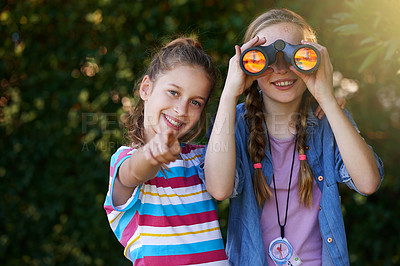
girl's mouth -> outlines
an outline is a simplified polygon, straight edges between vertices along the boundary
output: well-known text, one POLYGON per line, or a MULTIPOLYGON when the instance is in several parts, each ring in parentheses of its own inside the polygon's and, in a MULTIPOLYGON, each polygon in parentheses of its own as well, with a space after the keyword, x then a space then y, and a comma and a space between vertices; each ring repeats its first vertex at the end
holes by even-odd
POLYGON ((163 116, 165 119, 167 123, 167 125, 171 126, 173 129, 178 130, 182 127, 183 124, 184 123, 176 119, 165 114, 163 114, 163 116))
POLYGON ((290 86, 295 83, 295 80, 288 80, 286 81, 282 81, 272 82, 272 84, 278 87, 286 87, 290 86))

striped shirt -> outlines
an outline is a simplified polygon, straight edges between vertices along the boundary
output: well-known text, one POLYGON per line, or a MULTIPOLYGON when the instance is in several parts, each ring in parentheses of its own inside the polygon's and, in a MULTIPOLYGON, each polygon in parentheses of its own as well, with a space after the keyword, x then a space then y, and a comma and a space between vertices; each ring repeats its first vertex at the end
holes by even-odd
POLYGON ((198 175, 200 160, 204 146, 185 144, 182 148, 181 159, 168 164, 169 171, 159 171, 156 177, 136 187, 130 199, 125 204, 115 207, 112 201, 113 186, 118 169, 122 162, 131 156, 135 150, 125 146, 120 147, 111 158, 110 167, 110 180, 108 192, 104 205, 111 228, 119 241, 125 248, 124 255, 136 265, 228 265, 220 230, 216 208, 216 203, 207 192, 204 184, 198 175))

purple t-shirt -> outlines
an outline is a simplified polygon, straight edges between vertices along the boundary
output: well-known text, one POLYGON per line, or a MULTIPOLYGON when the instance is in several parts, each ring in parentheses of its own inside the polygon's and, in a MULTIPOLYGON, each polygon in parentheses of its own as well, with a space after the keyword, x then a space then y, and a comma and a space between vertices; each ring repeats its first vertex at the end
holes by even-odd
MULTIPOLYGON (((318 218, 319 205, 321 197, 321 192, 314 179, 311 209, 299 203, 298 196, 298 182, 299 160, 297 150, 295 154, 289 200, 289 205, 287 221, 285 228, 285 238, 289 241, 304 265, 321 265, 322 251, 322 241, 318 218)), ((280 223, 283 225, 285 221, 285 215, 287 198, 287 194, 294 147, 295 137, 288 139, 280 140, 270 136, 272 155, 277 196, 279 209, 280 223)), ((261 219, 261 227, 266 253, 269 254, 269 246, 271 241, 280 236, 280 227, 278 223, 276 204, 274 196, 265 202, 263 209, 261 219)), ((274 265, 274 263, 268 254, 268 265, 274 265)), ((272 180, 270 186, 273 195, 274 193, 274 186, 272 180)))

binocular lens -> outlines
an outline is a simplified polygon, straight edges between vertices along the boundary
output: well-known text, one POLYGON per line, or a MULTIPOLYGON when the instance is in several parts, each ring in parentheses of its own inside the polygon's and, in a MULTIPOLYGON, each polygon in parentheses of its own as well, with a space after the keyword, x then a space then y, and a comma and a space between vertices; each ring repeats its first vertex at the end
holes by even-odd
POLYGON ((243 60, 242 60, 244 68, 249 72, 252 73, 257 73, 261 71, 266 65, 266 59, 264 55, 260 51, 254 50, 250 50, 252 51, 248 51, 243 57, 243 60))
POLYGON ((318 60, 318 57, 316 53, 313 49, 305 47, 304 47, 302 48, 301 48, 295 53, 294 58, 295 63, 297 67, 303 70, 310 70, 314 68, 317 64, 318 60))
POLYGON ((316 71, 319 65, 321 58, 319 51, 311 45, 305 44, 299 44, 293 45, 282 40, 276 40, 275 42, 267 46, 262 46, 250 47, 243 52, 240 58, 240 66, 246 74, 254 76, 260 75, 267 69, 270 64, 274 64, 277 59, 277 53, 283 54, 283 57, 277 60, 284 60, 289 64, 290 64, 299 72, 308 74, 316 71))

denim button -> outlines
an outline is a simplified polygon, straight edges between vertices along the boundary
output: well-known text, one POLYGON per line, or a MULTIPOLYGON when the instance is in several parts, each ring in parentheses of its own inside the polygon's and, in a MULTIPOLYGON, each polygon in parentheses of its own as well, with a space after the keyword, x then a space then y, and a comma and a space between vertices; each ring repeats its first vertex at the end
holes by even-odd
POLYGON ((330 236, 327 240, 328 243, 332 243, 333 240, 330 236))
POLYGON ((319 181, 323 181, 323 177, 321 176, 319 176, 318 179, 319 181))

